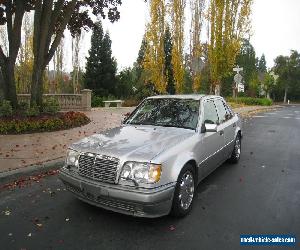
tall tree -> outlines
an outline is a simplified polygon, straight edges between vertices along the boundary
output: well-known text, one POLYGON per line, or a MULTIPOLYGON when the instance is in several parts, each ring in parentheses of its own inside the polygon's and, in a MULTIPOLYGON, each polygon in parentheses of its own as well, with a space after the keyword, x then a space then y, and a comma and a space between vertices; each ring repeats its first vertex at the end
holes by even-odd
POLYGON ((192 77, 193 85, 193 91, 197 93, 200 89, 201 79, 201 69, 203 65, 200 65, 204 63, 201 59, 202 53, 202 47, 200 39, 201 34, 202 30, 202 26, 204 21, 204 14, 205 0, 191 0, 190 3, 192 18, 191 22, 190 37, 190 68, 192 77))
POLYGON ((77 34, 73 37, 72 42, 72 65, 73 67, 72 78, 73 92, 74 94, 79 92, 80 90, 79 77, 80 73, 80 69, 79 54, 81 46, 81 42, 83 39, 84 35, 83 31, 81 34, 77 34))
POLYGON ((147 42, 145 34, 142 40, 141 45, 139 50, 137 59, 134 66, 135 66, 136 70, 137 77, 137 81, 140 82, 142 81, 142 75, 144 68, 144 63, 147 46, 147 42))
POLYGON ((148 84, 153 84, 156 90, 160 93, 166 93, 166 81, 164 73, 165 62, 164 47, 164 41, 165 21, 166 9, 165 0, 150 0, 150 22, 147 28, 146 35, 147 47, 145 56, 144 61, 145 76, 148 84))
POLYGON ((236 58, 236 64, 243 68, 242 72, 245 84, 245 90, 250 92, 254 89, 251 90, 251 87, 253 87, 254 79, 257 78, 256 57, 256 55, 254 47, 253 47, 248 39, 243 39, 243 40, 240 51, 236 58), (251 82, 252 84, 249 83, 251 82))
POLYGON ((172 61, 172 52, 173 44, 170 30, 169 26, 167 26, 165 32, 164 44, 165 64, 164 73, 166 78, 167 84, 166 89, 167 93, 171 94, 175 94, 176 90, 175 91, 174 76, 172 61))
POLYGON ((250 27, 250 19, 251 7, 253 0, 210 0, 209 9, 209 38, 210 42, 208 52, 210 68, 211 88, 211 93, 220 94, 221 84, 222 79, 232 72, 232 68, 235 62, 236 56, 239 52, 240 48, 241 40, 249 31, 250 27))
POLYGON ((184 41, 184 26, 185 20, 184 13, 186 4, 186 0, 171 0, 171 11, 172 33, 173 40, 172 57, 172 61, 174 74, 176 93, 183 93, 184 68, 184 57, 183 53, 184 41))
POLYGON ((17 93, 26 93, 26 94, 30 93, 31 78, 33 69, 33 62, 34 58, 33 53, 33 22, 30 13, 25 13, 23 23, 22 30, 24 35, 22 40, 21 45, 17 59, 17 61, 15 69, 15 74, 17 90, 17 93))
POLYGON ((17 104, 15 78, 14 68, 21 41, 21 29, 24 13, 28 11, 34 10, 34 37, 33 39, 34 61, 31 92, 31 103, 36 102, 41 105, 42 101, 43 84, 42 79, 43 72, 53 56, 67 26, 70 30, 72 34, 79 33, 82 27, 87 29, 92 27, 94 18, 89 13, 105 18, 107 16, 109 20, 114 21, 119 19, 119 12, 117 8, 121 3, 121 0, 100 0, 92 1, 70 0, 3 0, 0 6, 0 25, 7 25, 7 35, 9 43, 9 54, 5 55, 1 45, 0 48, 0 64, 5 82, 4 87, 4 94, 5 98, 10 100, 15 107, 17 104))
POLYGON ((258 71, 262 73, 268 72, 267 71, 267 69, 265 56, 263 53, 262 56, 260 58, 258 62, 258 71))
POLYGON ((3 88, 4 98, 10 100, 13 107, 17 106, 16 84, 15 81, 15 65, 17 57, 21 42, 21 34, 22 22, 25 11, 27 8, 26 1, 19 0, 11 1, 13 0, 8 0, 1 3, 0 8, 0 25, 6 25, 8 45, 8 53, 9 54, 5 55, 1 45, 0 48, 0 64, 4 81, 3 88))
POLYGON ((116 77, 116 64, 115 60, 112 56, 111 45, 111 41, 108 33, 104 34, 101 22, 97 22, 95 27, 91 39, 91 48, 89 51, 89 56, 87 59, 85 78, 85 83, 86 87, 92 89, 96 95, 102 96, 115 95, 116 77))
MULTIPOLYGON (((279 86, 284 92, 284 102, 287 102, 288 96, 289 95, 287 94, 292 95, 298 92, 299 95, 300 83, 300 53, 294 50, 292 50, 290 56, 278 56, 275 60, 275 64, 274 69, 275 73, 279 76, 278 80, 279 86)), ((298 96, 299 100, 300 96, 298 96)), ((296 95, 294 96, 297 97, 296 95)))

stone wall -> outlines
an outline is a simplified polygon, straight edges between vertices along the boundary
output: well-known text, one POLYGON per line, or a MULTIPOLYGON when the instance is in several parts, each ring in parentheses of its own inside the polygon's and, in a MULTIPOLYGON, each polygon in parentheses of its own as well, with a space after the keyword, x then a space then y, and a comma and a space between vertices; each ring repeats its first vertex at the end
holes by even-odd
MULTIPOLYGON (((43 99, 52 98, 56 98, 60 106, 61 110, 76 110, 87 111, 91 110, 91 93, 92 91, 88 89, 81 90, 81 94, 45 94, 43 95, 43 99)), ((19 94, 17 96, 18 98, 18 102, 25 102, 29 103, 30 101, 30 94, 19 94)))

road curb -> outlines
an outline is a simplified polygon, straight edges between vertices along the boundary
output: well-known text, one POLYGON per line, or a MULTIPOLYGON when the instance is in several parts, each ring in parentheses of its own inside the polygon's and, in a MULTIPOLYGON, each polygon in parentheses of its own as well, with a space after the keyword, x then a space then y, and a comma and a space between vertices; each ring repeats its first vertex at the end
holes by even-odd
POLYGON ((45 162, 41 165, 33 165, 26 167, 13 170, 6 171, 0 173, 0 184, 4 184, 17 180, 18 178, 31 176, 58 169, 63 165, 64 161, 64 157, 61 157, 54 160, 49 161, 45 162))
POLYGON ((258 113, 264 112, 277 109, 279 108, 283 108, 283 106, 275 105, 271 105, 273 106, 265 106, 259 107, 256 109, 251 110, 243 112, 238 112, 242 118, 247 118, 258 113))

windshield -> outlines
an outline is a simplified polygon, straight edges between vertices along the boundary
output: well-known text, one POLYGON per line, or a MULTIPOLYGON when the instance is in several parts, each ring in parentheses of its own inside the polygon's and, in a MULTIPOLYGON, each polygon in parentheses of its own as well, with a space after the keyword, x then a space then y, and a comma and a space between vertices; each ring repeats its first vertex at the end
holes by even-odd
POLYGON ((196 129, 198 121, 199 113, 199 100, 187 99, 165 98, 158 99, 146 99, 131 115, 126 121, 125 124, 145 125, 149 125, 171 127, 177 127, 191 129, 196 129))

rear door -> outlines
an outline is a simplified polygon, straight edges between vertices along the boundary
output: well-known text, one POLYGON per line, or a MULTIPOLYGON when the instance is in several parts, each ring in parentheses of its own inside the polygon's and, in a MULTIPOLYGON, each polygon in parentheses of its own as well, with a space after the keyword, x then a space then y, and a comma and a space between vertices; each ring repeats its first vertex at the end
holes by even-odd
POLYGON ((232 153, 234 140, 236 123, 234 122, 232 113, 224 101, 225 100, 219 99, 215 99, 214 101, 217 108, 219 119, 220 127, 224 132, 224 147, 222 150, 224 158, 223 160, 226 160, 229 156, 232 153))

